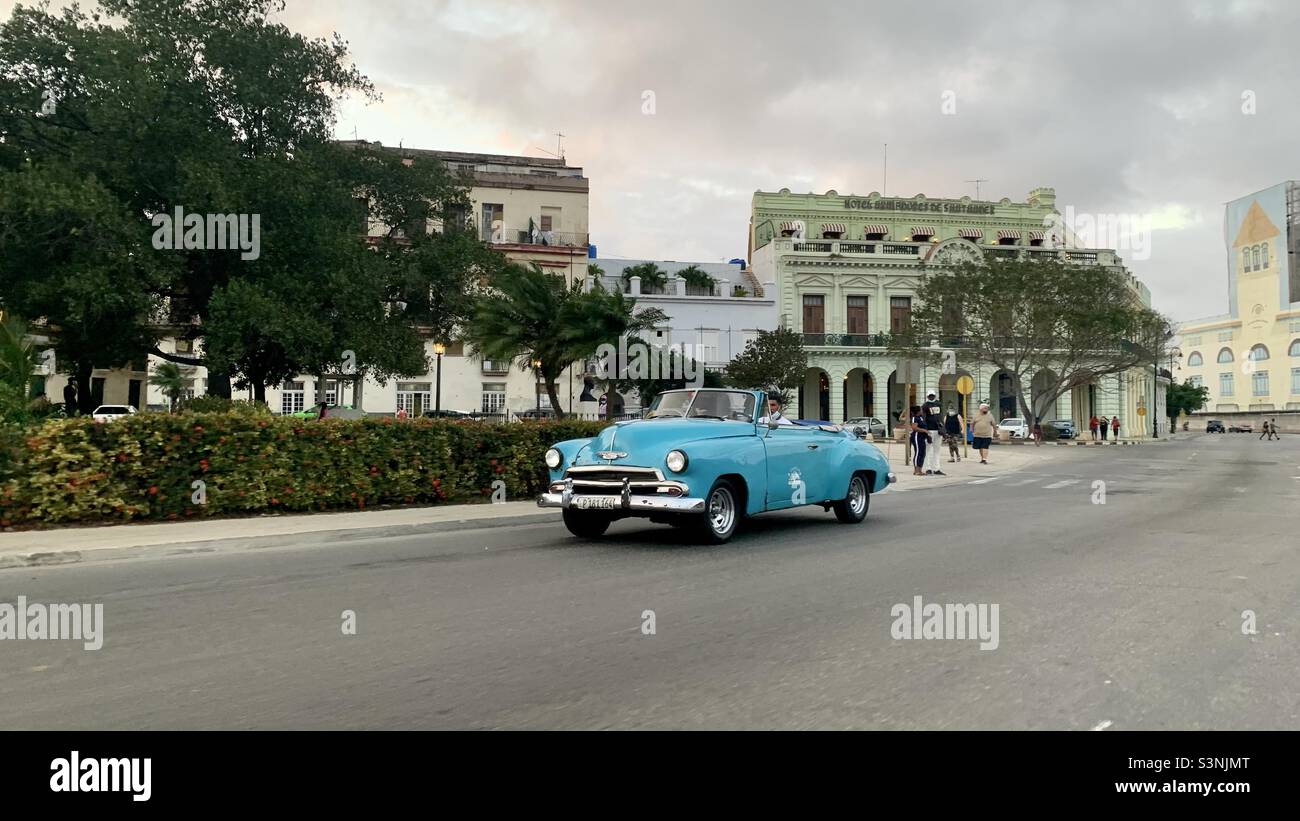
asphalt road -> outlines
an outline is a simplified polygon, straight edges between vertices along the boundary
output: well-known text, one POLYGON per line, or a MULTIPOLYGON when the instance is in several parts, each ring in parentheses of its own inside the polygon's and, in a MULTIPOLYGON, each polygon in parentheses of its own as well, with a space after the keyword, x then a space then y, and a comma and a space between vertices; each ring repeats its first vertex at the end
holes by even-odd
POLYGON ((103 602, 106 640, 97 652, 68 641, 0 641, 0 728, 1063 728, 1067 729, 1300 728, 1300 436, 1262 443, 1254 435, 1218 435, 1134 448, 1066 448, 1048 467, 946 487, 875 495, 865 524, 846 527, 818 509, 759 517, 725 547, 697 547, 678 531, 637 521, 618 522, 602 542, 582 542, 549 525, 354 539, 322 545, 314 535, 263 549, 0 571, 0 602, 103 602), (894 640, 892 608, 917 596, 927 603, 998 604, 999 646, 984 651, 977 640, 894 640), (343 635, 342 611, 356 613, 357 635, 343 635), (1256 634, 1242 634, 1245 610, 1255 612, 1256 634), (645 610, 655 611, 655 634, 642 633, 645 610), (1095 504, 1098 480, 1105 482, 1105 504, 1095 504))

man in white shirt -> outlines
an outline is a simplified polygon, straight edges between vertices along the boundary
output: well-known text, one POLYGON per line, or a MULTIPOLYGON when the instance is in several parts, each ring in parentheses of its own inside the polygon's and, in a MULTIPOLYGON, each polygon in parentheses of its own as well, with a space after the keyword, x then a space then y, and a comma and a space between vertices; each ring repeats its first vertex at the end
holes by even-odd
POLYGON ((795 424, 783 416, 781 409, 781 402, 778 395, 769 394, 767 402, 768 406, 768 414, 759 418, 759 424, 768 424, 775 423, 779 425, 791 425, 795 424))

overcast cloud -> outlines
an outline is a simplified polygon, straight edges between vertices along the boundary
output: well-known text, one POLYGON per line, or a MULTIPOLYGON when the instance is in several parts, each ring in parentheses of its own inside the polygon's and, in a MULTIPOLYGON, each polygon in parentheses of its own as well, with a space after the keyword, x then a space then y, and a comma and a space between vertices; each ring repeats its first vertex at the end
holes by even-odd
POLYGON ((1300 109, 1294 86, 1300 67, 1300 5, 1293 2, 831 3, 738 0, 553 2, 430 0, 291 0, 281 19, 294 29, 319 37, 337 31, 350 42, 357 63, 385 96, 380 104, 345 103, 337 134, 417 147, 537 155, 556 150, 556 131, 564 132, 564 153, 592 179, 590 232, 602 255, 714 262, 745 255, 750 198, 755 189, 866 194, 881 188, 881 144, 889 143, 889 195, 973 196, 972 178, 983 177, 982 198, 1022 200, 1036 185, 1054 186, 1060 207, 1091 213, 1150 214, 1155 220, 1150 259, 1127 261, 1152 292, 1156 307, 1180 320, 1228 310, 1222 219, 1224 202, 1300 174, 1295 162, 1300 109), (956 114, 940 111, 946 91, 955 93, 956 114), (1256 114, 1244 115, 1242 94, 1255 95, 1256 114), (655 114, 642 114, 645 91, 654 93, 655 114))

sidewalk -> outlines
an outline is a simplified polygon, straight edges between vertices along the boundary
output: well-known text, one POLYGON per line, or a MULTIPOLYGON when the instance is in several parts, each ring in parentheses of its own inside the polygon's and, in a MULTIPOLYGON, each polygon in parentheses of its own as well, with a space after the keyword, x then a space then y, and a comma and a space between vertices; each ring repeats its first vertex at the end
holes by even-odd
POLYGON ((268 538, 309 533, 339 534, 330 538, 347 537, 349 532, 383 530, 386 535, 541 523, 560 520, 559 511, 539 509, 533 500, 495 504, 465 504, 388 510, 294 515, 270 515, 180 522, 73 527, 0 534, 0 569, 80 562, 93 559, 126 558, 165 546, 176 548, 176 552, 198 552, 212 549, 204 543, 244 539, 249 547, 261 547, 268 538))
POLYGON ((903 463, 903 445, 899 443, 876 443, 881 451, 885 453, 898 480, 888 491, 902 492, 939 487, 992 478, 1024 469, 1048 465, 1066 460, 1073 454, 1083 452, 1073 447, 1059 447, 1046 443, 1040 447, 1034 447, 1032 442, 1021 443, 1018 439, 1010 443, 994 443, 989 452, 989 464, 980 464, 978 450, 971 448, 964 452, 961 462, 949 463, 947 448, 941 446, 939 466, 944 476, 914 476, 910 465, 903 463))

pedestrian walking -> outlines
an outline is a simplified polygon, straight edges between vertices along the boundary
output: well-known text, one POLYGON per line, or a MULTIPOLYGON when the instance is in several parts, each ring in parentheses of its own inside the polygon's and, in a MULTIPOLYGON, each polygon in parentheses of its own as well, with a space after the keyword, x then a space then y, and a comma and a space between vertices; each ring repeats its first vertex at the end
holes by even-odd
POLYGON ((1041 419, 1036 417, 1032 428, 1031 435, 1034 438, 1036 446, 1041 446, 1043 437, 1043 433, 1041 423, 1041 419))
POLYGON ((929 442, 929 431, 926 426, 926 421, 920 406, 910 406, 910 436, 914 454, 913 459, 914 475, 925 475, 923 468, 926 457, 926 447, 929 442))
POLYGON ((1090 417, 1089 426, 1092 440, 1094 441, 1098 440, 1099 422, 1098 418, 1095 414, 1090 417))
POLYGON ((997 423, 987 403, 982 403, 973 419, 972 429, 973 445, 980 452, 981 464, 988 464, 988 451, 997 428, 997 423))
POLYGON ((942 407, 937 400, 935 392, 931 391, 927 395, 927 400, 922 408, 928 440, 926 449, 925 474, 930 475, 944 475, 939 466, 939 442, 943 426, 943 414, 942 407))
POLYGON ((1099 427, 1100 437, 1102 441, 1106 441, 1108 438, 1109 424, 1107 419, 1103 416, 1099 420, 1099 427))
POLYGON ((944 440, 948 447, 950 457, 948 462, 952 463, 961 461, 959 442, 960 438, 964 436, 965 428, 964 420, 951 405, 944 422, 944 440))
POLYGON ((1112 430, 1114 441, 1119 441, 1119 433, 1121 425, 1120 421, 1117 416, 1113 416, 1110 423, 1112 430))
POLYGON ((1271 433, 1270 429, 1269 420, 1264 420, 1262 424, 1262 431, 1259 439, 1263 440, 1267 437, 1271 438, 1270 433, 1271 433))
POLYGON ((63 390, 64 405, 65 415, 70 417, 78 415, 77 387, 76 379, 69 379, 63 390))
POLYGON ((1280 440, 1280 436, 1278 432, 1278 427, 1277 422, 1275 418, 1273 418, 1269 429, 1270 431, 1270 439, 1276 439, 1280 440))

